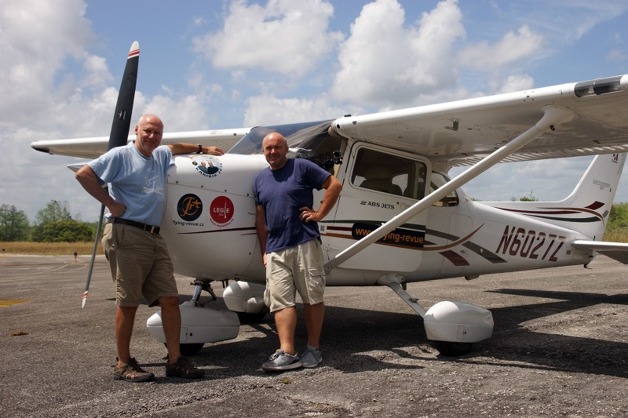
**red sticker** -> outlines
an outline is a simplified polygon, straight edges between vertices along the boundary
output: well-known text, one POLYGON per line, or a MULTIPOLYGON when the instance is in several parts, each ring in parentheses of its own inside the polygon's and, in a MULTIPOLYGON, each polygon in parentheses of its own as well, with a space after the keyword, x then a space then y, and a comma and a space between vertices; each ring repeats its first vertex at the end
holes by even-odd
POLYGON ((232 219, 234 211, 234 206, 232 202, 228 197, 224 196, 219 196, 211 202, 210 207, 210 216, 213 221, 218 224, 223 224, 228 223, 232 219))

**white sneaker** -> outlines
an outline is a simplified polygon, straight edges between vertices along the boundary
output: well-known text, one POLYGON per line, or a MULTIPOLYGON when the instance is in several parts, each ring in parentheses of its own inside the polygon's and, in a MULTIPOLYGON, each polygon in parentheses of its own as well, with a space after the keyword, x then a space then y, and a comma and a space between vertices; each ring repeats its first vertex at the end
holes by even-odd
POLYGON ((270 356, 269 360, 262 365, 262 369, 265 371, 283 371, 297 369, 302 367, 302 364, 299 358, 298 353, 293 355, 288 354, 281 350, 278 350, 270 356))

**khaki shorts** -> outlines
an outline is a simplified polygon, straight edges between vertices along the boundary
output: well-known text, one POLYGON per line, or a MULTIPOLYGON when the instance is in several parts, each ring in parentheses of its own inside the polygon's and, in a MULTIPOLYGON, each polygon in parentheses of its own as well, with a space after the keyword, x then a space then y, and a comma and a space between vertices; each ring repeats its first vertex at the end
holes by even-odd
POLYGON ((266 305, 274 312, 289 307, 295 306, 296 293, 298 292, 304 304, 318 304, 324 301, 325 280, 323 256, 321 244, 317 238, 289 249, 268 253, 266 257, 266 287, 264 298, 266 305))
POLYGON ((143 301, 150 306, 158 305, 159 297, 172 296, 178 297, 178 292, 174 275, 174 270, 164 238, 159 235, 154 235, 133 226, 107 223, 104 229, 102 243, 106 257, 109 261, 112 275, 116 290, 116 304, 122 306, 139 306, 143 301))

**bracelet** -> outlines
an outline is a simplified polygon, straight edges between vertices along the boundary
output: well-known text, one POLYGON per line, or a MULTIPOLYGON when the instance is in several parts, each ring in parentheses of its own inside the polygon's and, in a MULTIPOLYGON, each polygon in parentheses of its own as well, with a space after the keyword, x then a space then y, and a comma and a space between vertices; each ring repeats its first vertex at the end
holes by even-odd
POLYGON ((202 152, 202 146, 201 144, 197 144, 197 146, 198 148, 196 153, 199 154, 203 153, 202 152))

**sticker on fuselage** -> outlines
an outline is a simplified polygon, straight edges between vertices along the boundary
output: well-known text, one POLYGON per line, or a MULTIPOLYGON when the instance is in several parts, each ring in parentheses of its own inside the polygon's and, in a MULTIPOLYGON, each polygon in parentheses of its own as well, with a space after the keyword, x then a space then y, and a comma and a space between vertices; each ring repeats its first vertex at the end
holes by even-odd
MULTIPOLYGON (((425 241, 425 232, 398 228, 388 233, 376 242, 383 244, 387 244, 407 248, 423 248, 425 241)), ((365 223, 354 223, 351 231, 353 239, 359 240, 377 229, 377 225, 365 223)))
POLYGON ((210 219, 214 225, 222 227, 228 225, 233 220, 234 210, 234 204, 228 197, 224 196, 219 196, 211 202, 209 210, 210 214, 210 219))
POLYGON ((186 194, 181 197, 177 203, 177 213, 180 219, 179 220, 173 219, 172 220, 173 225, 178 226, 187 226, 200 227, 204 226, 203 220, 198 221, 203 212, 203 204, 201 199, 196 194, 186 194))
POLYGON ((222 164, 220 160, 214 157, 205 155, 196 155, 191 158, 192 162, 196 169, 199 173, 206 177, 216 177, 221 173, 222 169, 222 164))
POLYGON ((177 204, 177 213, 182 220, 189 222, 197 220, 201 215, 203 211, 203 205, 201 199, 197 196, 193 194, 187 194, 182 196, 179 200, 177 204))
POLYGON ((373 201, 362 201, 361 200, 360 205, 364 206, 368 206, 377 208, 393 210, 395 209, 395 205, 390 203, 385 202, 373 201))

